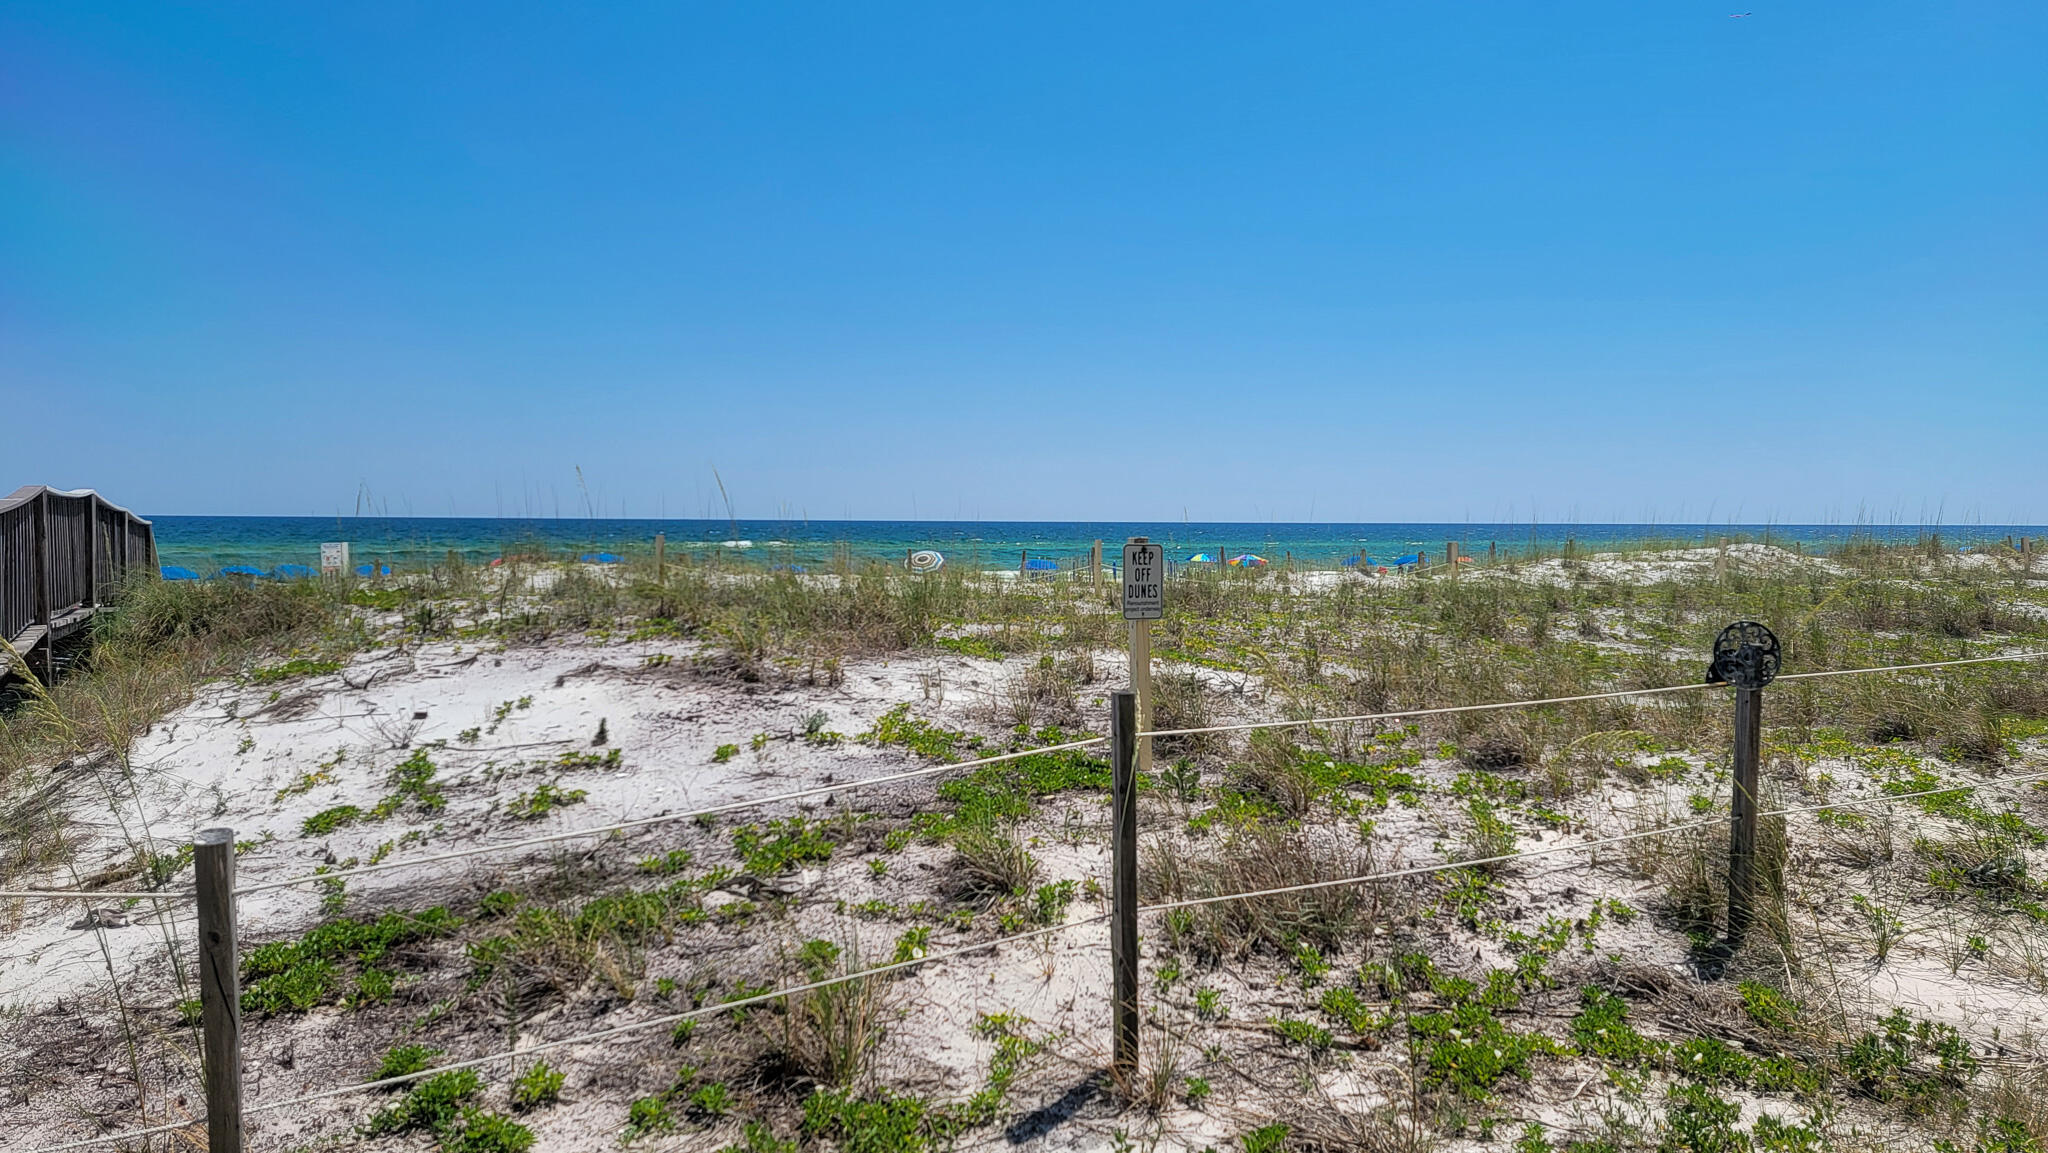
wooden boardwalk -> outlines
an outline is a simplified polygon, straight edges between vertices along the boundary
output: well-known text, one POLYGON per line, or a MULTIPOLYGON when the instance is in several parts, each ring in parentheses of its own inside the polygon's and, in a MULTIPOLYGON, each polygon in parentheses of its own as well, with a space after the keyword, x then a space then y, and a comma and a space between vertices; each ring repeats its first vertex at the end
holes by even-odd
MULTIPOLYGON (((88 625, 110 592, 133 571, 158 572, 152 523, 108 502, 91 490, 67 492, 42 486, 25 486, 0 499, 0 636, 47 681, 56 643, 88 625)), ((14 662, 1 657, 0 679, 15 671, 14 662)))

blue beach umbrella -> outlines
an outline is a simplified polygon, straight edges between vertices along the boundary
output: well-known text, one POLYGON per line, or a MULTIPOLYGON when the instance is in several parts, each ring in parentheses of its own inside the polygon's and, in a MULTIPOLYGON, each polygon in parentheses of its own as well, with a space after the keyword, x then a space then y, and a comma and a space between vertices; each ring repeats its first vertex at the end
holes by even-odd
POLYGON ((1249 553, 1245 553, 1232 558, 1228 563, 1235 567, 1258 567, 1265 566, 1269 563, 1265 558, 1249 553))
POLYGON ((239 564, 224 566, 218 571, 218 576, 233 576, 260 579, 265 576, 263 571, 252 566, 239 564))
POLYGON ((1187 563, 1216 563, 1218 557, 1207 552, 1199 552, 1187 558, 1187 563))
POLYGON ((619 555, 607 552, 585 553, 578 559, 583 563, 611 564, 619 563, 622 559, 619 555))
POLYGON ((1026 571, 1057 571, 1058 565, 1055 560, 1043 558, 1030 558, 1025 561, 1023 566, 1026 571))
POLYGON ((160 575, 162 580, 200 580, 199 574, 190 568, 174 565, 169 565, 160 567, 160 575))
POLYGON ((392 570, 388 563, 373 565, 368 563, 356 566, 356 575, 366 577, 377 575, 390 575, 392 570))
POLYGON ((1394 559, 1393 563, 1396 567, 1417 565, 1420 559, 1418 554, 1408 554, 1394 559))

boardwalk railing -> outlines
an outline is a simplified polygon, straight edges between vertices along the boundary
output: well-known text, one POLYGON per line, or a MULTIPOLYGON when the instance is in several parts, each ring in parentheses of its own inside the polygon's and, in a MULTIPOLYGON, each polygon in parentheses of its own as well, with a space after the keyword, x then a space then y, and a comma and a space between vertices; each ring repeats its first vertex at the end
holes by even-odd
MULTIPOLYGON (((68 492, 43 486, 25 486, 0 499, 0 636, 47 681, 55 643, 88 624, 111 590, 134 570, 156 572, 156 551, 151 523, 87 490, 68 492)), ((0 666, 0 678, 15 670, 0 666)))

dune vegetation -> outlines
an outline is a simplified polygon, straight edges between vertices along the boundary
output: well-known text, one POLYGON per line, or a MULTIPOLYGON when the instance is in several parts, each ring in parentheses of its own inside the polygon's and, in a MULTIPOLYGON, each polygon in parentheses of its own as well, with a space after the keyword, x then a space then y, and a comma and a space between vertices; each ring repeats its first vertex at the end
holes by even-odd
MULTIPOLYGON (((933 775, 933 779, 558 845, 405 886, 336 879, 305 894, 296 928, 273 916, 243 948, 243 1004, 252 1051, 293 1051, 298 1078, 325 1085, 424 1074, 397 1088, 329 1102, 265 1148, 553 1148, 918 1149, 1034 1142, 1044 1148, 1723 1150, 2048 1149, 2048 661, 1781 681, 1766 694, 1765 805, 1765 891, 1759 924, 1732 954, 1723 947, 1730 698, 1722 688, 1414 717, 1374 715, 1701 683, 1714 634, 1737 618, 1767 622, 1783 643, 1786 674, 2048 651, 2048 570, 1997 546, 1961 554, 1931 542, 1803 555, 1755 543, 1515 560, 1407 576, 1197 569, 1175 575, 1155 637, 1155 728, 1298 720, 1296 727, 1161 737, 1141 799, 1141 897, 1163 903, 1542 849, 1526 858, 1146 915, 1144 1061, 1135 1081, 1105 1077, 1107 976, 1104 936, 1107 765, 1099 744, 933 775), (685 1018, 608 1044, 474 1071, 430 1073, 443 1062, 656 1017, 685 1018), (927 984, 917 968, 831 979, 1073 921, 1075 930, 943 961, 952 978, 927 984), (1573 843, 1669 830, 1563 853, 1573 843)), ((16 687, 0 723, 0 887, 189 885, 189 859, 142 790, 135 749, 204 703, 261 759, 259 714, 298 718, 436 668, 561 649, 575 658, 434 739, 419 728, 301 756, 256 812, 224 793, 219 818, 248 830, 304 801, 248 847, 252 871, 321 853, 334 869, 585 824, 606 780, 717 779, 758 794, 1035 748, 1103 732, 1107 691, 1125 683, 1122 622, 1108 581, 851 565, 808 574, 638 557, 616 566, 533 559, 363 581, 135 583, 54 685, 16 687), (574 741, 503 743, 582 673, 674 715, 780 707, 789 721, 647 742, 614 711, 574 741)), ((197 1101, 191 993, 168 926, 155 959, 101 979, 87 1001, 124 1039, 114 1054, 53 1047, 48 1030, 19 1028, 18 1103, 31 1083, 128 1123, 174 1119, 178 1094, 197 1101)), ((46 901, 0 900, 0 929, 59 916, 46 901)))

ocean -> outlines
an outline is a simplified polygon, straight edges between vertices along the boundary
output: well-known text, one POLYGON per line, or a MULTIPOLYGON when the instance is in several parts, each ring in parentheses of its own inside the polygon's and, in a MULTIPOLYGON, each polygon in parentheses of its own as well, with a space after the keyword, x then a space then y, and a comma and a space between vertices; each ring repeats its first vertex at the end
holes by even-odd
POLYGON ((1024 556, 1062 561, 1084 558, 1098 538, 1110 556, 1131 535, 1164 542, 1169 560, 1182 561, 1197 553, 1250 554, 1312 568, 1334 568, 1361 554, 1381 561, 1425 549, 1437 561, 1450 541, 1468 556, 1556 554, 1570 542, 1584 551, 1666 542, 1710 543, 1725 538, 1801 544, 1810 551, 1861 538, 1903 544, 1936 535, 1954 546, 2048 535, 2048 527, 1993 525, 1534 524, 1094 522, 1018 522, 392 517, 252 517, 160 516, 153 519, 161 562, 209 574, 226 565, 249 565, 266 571, 280 564, 318 565, 321 542, 347 541, 355 563, 381 561, 400 571, 440 563, 451 550, 473 565, 511 553, 646 555, 663 533, 669 555, 711 556, 764 565, 824 566, 843 552, 854 560, 902 561, 907 550, 938 550, 951 566, 1015 569, 1024 556))

